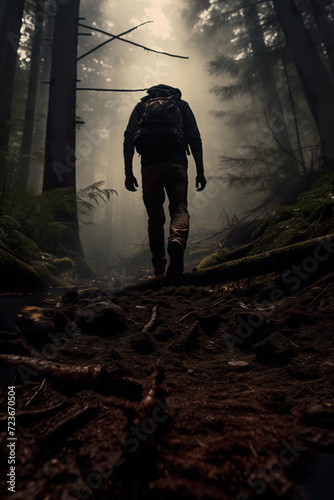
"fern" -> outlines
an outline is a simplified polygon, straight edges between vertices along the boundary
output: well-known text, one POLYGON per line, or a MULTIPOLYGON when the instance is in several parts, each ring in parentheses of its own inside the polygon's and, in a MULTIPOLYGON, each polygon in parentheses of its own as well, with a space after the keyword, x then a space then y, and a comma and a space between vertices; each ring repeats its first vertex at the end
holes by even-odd
POLYGON ((111 199, 111 195, 114 194, 118 195, 118 193, 113 189, 108 188, 102 189, 102 187, 105 183, 105 181, 98 181, 98 182, 79 190, 77 194, 78 207, 79 213, 86 214, 92 211, 100 201, 106 202, 105 203, 111 199))
POLYGON ((99 181, 80 190, 77 193, 77 206, 79 218, 85 225, 90 223, 86 221, 83 221, 82 217, 89 215, 99 204, 101 202, 107 203, 111 199, 111 195, 114 194, 118 195, 117 191, 113 189, 108 188, 102 189, 102 187, 105 183, 105 181, 99 181))

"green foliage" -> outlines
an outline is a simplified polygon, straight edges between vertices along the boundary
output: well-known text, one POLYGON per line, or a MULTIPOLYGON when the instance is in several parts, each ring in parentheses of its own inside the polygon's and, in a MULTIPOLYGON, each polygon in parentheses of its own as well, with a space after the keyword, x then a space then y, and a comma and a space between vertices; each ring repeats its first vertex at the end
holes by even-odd
MULTIPOLYGON (((303 189, 309 177, 320 165, 320 145, 298 73, 288 50, 284 35, 277 19, 272 2, 254 2, 250 0, 232 0, 228 3, 221 0, 212 0, 209 5, 199 1, 196 5, 197 12, 196 37, 207 54, 211 52, 211 60, 207 65, 207 72, 216 78, 216 84, 212 89, 223 108, 211 112, 235 130, 237 141, 237 154, 220 156, 220 177, 231 187, 242 190, 251 195, 254 211, 261 214, 279 203, 292 203, 299 191, 303 189)), ((304 16, 309 16, 309 9, 304 3, 299 5, 304 16)), ((188 0, 189 10, 193 8, 192 3, 188 0)))
MULTIPOLYGON (((37 194, 23 190, 16 190, 5 192, 2 198, 0 220, 0 277, 11 288, 13 277, 22 273, 22 279, 17 281, 22 288, 24 279, 38 278, 39 283, 50 284, 54 286, 70 286, 70 280, 75 277, 75 268, 73 260, 68 257, 59 258, 54 255, 66 255, 66 249, 60 250, 62 240, 74 231, 72 220, 75 220, 77 207, 72 188, 63 188, 37 194)), ((107 202, 115 191, 111 189, 101 189, 105 181, 101 181, 79 191, 77 202, 80 216, 84 216, 93 211, 100 201, 107 202)))
POLYGON ((196 266, 196 269, 203 269, 207 267, 210 267, 215 265, 220 264, 229 260, 229 256, 233 253, 231 251, 226 249, 227 248, 218 248, 216 251, 209 255, 205 257, 201 260, 200 264, 196 266))
POLYGON ((28 285, 30 289, 39 284, 41 284, 38 272, 34 267, 19 259, 9 252, 6 246, 4 246, 0 241, 0 291, 6 291, 23 290, 28 285))
POLYGON ((82 218, 85 216, 90 215, 97 205, 102 201, 106 203, 111 200, 111 195, 114 194, 119 195, 114 189, 106 188, 102 189, 106 181, 99 181, 80 190, 77 192, 78 214, 84 224, 88 224, 90 222, 84 222, 82 218))
MULTIPOLYGON (((45 251, 49 251, 59 244, 60 239, 68 234, 72 231, 71 224, 57 220, 56 215, 59 211, 69 213, 70 215, 75 213, 72 201, 71 189, 59 189, 41 194, 37 194, 23 190, 18 190, 6 192, 3 201, 2 211, 7 219, 9 217, 20 225, 22 233, 29 238, 40 248, 45 251)), ((12 228, 8 224, 3 226, 3 230, 13 236, 12 228)))
MULTIPOLYGON (((222 243, 222 247, 201 261, 198 268, 207 267, 234 259, 237 251, 235 248, 239 240, 239 245, 254 242, 253 248, 244 255, 254 255, 317 237, 325 236, 333 231, 334 215, 334 178, 332 173, 323 176, 313 183, 312 188, 299 195, 296 203, 290 206, 279 207, 269 215, 259 220, 246 223, 240 223, 233 226, 222 243)), ((243 249, 239 247, 239 251, 243 249)))
MULTIPOLYGON (((270 147, 263 144, 256 145, 256 135, 248 137, 249 141, 242 144, 239 150, 240 156, 233 158, 225 156, 220 156, 221 173, 220 178, 230 186, 236 188, 241 188, 257 202, 252 211, 263 213, 263 208, 269 209, 280 204, 287 204, 295 202, 297 195, 308 187, 315 177, 321 176, 320 153, 320 145, 305 147, 301 152, 298 148, 292 149, 279 149, 274 145, 270 147)), ((262 129, 262 139, 265 140, 266 134, 270 140, 270 129, 262 129)))
POLYGON ((256 223, 255 222, 253 236, 257 241, 252 252, 254 254, 299 242, 318 236, 322 236, 331 231, 331 223, 334 212, 334 191, 332 182, 333 174, 326 174, 316 181, 311 189, 301 194, 298 198, 295 204, 289 207, 281 207, 276 210, 269 216, 256 223))

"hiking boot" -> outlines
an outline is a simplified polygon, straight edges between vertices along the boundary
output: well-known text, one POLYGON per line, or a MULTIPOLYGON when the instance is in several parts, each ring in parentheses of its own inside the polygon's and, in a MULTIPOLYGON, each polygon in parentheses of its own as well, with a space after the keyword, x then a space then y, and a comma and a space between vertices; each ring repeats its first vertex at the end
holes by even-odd
POLYGON ((152 261, 154 269, 154 276, 157 277, 162 276, 165 274, 165 270, 167 261, 166 258, 161 258, 163 259, 152 259, 152 261))
POLYGON ((156 277, 163 276, 165 273, 165 267, 166 267, 164 263, 163 265, 155 267, 154 270, 154 276, 156 277))
POLYGON ((175 279, 180 278, 183 272, 184 266, 183 257, 183 253, 184 253, 182 244, 177 240, 173 240, 168 246, 167 250, 170 257, 170 263, 166 274, 168 279, 175 279))

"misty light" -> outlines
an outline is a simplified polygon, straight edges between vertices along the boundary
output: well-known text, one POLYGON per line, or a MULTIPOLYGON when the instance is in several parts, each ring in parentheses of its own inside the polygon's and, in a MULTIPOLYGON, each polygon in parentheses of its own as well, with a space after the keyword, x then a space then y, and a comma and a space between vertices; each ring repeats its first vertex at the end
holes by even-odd
POLYGON ((163 39, 167 39, 171 37, 172 32, 170 24, 168 19, 164 13, 163 8, 171 3, 170 0, 156 0, 151 2, 151 6, 145 9, 145 11, 147 18, 155 22, 149 25, 149 28, 154 35, 163 39))

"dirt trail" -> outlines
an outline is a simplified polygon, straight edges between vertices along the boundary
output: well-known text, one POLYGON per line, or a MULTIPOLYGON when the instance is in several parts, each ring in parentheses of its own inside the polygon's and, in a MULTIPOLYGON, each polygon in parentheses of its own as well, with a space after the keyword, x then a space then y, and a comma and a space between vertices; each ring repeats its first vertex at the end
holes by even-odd
MULTIPOLYGON (((1 332, 2 364, 17 367, 6 370, 8 385, 16 385, 16 493, 8 493, 5 478, 8 467, 6 455, 1 462, 1 492, 7 492, 2 498, 38 500, 97 499, 141 500, 200 499, 223 499, 274 498, 301 499, 297 485, 303 482, 302 465, 320 452, 334 452, 334 402, 333 393, 334 371, 334 304, 332 274, 290 296, 282 294, 278 303, 268 300, 277 285, 278 276, 273 275, 228 285, 219 288, 186 286, 164 288, 160 291, 132 292, 115 295, 108 291, 69 292, 61 299, 47 301, 42 309, 26 310, 18 320, 16 332, 1 332)), ((0 417, 2 444, 7 438, 6 402, 7 388, 1 390, 2 411, 0 417)), ((329 490, 332 486, 323 479, 321 487, 329 490)))

